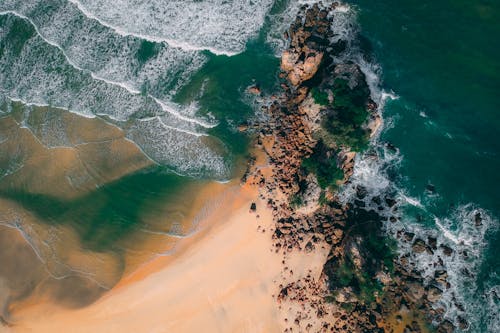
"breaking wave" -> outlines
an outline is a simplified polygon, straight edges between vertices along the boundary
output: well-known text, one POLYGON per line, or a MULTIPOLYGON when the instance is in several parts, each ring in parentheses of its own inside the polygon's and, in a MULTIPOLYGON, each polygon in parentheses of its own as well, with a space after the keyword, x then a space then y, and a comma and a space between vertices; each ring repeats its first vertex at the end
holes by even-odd
MULTIPOLYGON (((348 184, 344 186, 339 194, 341 201, 354 203, 359 207, 378 212, 385 219, 384 226, 386 233, 398 241, 399 258, 403 258, 414 268, 422 274, 426 284, 437 287, 442 293, 435 307, 444 311, 443 317, 451 321, 458 327, 464 318, 467 322, 463 330, 477 332, 487 331, 496 332, 500 330, 500 310, 499 291, 498 278, 490 277, 485 286, 479 286, 478 279, 491 239, 498 231, 499 222, 491 213, 472 203, 465 203, 457 206, 444 215, 437 215, 431 211, 435 201, 439 199, 439 194, 428 191, 419 198, 411 197, 405 187, 405 177, 401 174, 400 167, 404 160, 403 154, 391 144, 383 141, 383 133, 397 124, 397 119, 384 119, 382 128, 372 140, 371 146, 368 151, 356 157, 354 172, 348 184), (414 251, 413 246, 416 240, 421 240, 428 245, 426 252, 414 251), (356 195, 360 187, 366 189, 367 195, 362 198, 356 195), (446 284, 439 283, 439 276, 445 276, 446 284)), ((356 12, 351 8, 342 6, 343 10, 336 11, 333 29, 339 33, 332 42, 346 41, 348 46, 346 51, 339 55, 338 61, 350 60, 356 62, 361 68, 367 79, 373 100, 379 105, 379 111, 383 115, 386 103, 400 98, 393 92, 384 91, 381 87, 382 69, 360 47, 356 40, 360 28, 355 24, 356 12)))
POLYGON ((308 1, 289 1, 281 3, 280 20, 271 13, 277 2, 270 0, 229 2, 224 0, 151 2, 131 0, 112 1, 62 0, 40 1, 5 0, 0 3, 0 40, 2 52, 0 56, 0 104, 7 104, 11 101, 19 101, 27 105, 56 107, 88 117, 103 117, 124 130, 128 138, 132 140, 155 162, 166 165, 178 173, 194 176, 204 176, 226 179, 231 175, 227 159, 228 152, 221 141, 207 134, 207 130, 218 125, 217 120, 199 116, 197 104, 179 105, 172 102, 173 98, 207 62, 210 56, 207 52, 229 55, 243 52, 249 39, 257 37, 266 21, 282 23, 272 25, 267 31, 268 35, 279 36, 293 19, 300 5, 308 1))
POLYGON ((123 0, 111 2, 96 0, 70 0, 88 17, 96 19, 103 25, 111 28, 121 35, 134 35, 146 40, 167 42, 168 44, 188 50, 208 50, 216 54, 232 55, 243 51, 248 40, 257 35, 264 21, 266 14, 273 4, 273 0, 239 1, 232 2, 221 0, 195 1, 176 0, 167 2, 161 1, 153 1, 123 0))

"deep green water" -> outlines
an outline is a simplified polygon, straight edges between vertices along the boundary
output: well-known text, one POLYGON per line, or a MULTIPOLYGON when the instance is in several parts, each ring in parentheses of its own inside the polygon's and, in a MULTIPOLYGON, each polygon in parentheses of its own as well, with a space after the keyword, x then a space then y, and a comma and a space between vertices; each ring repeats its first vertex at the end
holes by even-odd
POLYGON ((221 139, 229 147, 234 159, 245 154, 247 150, 248 141, 246 135, 237 131, 235 127, 253 116, 253 111, 251 98, 245 90, 249 87, 255 85, 259 87, 263 93, 268 95, 277 89, 277 77, 279 65, 279 59, 274 56, 272 49, 260 38, 248 42, 247 49, 242 53, 234 56, 216 55, 208 54, 210 60, 193 77, 191 81, 176 95, 175 100, 180 103, 186 103, 192 100, 197 100, 200 105, 200 113, 211 115, 220 121, 219 126, 209 130, 211 134, 221 139))
MULTIPOLYGON (((381 64, 384 89, 395 91, 399 99, 387 103, 383 116, 393 124, 383 134, 381 139, 390 141, 399 148, 404 157, 399 170, 402 176, 397 183, 413 197, 419 199, 433 216, 446 217, 458 206, 470 203, 488 210, 497 226, 500 212, 500 196, 498 191, 500 163, 500 101, 498 91, 500 84, 500 1, 372 1, 357 0, 349 2, 357 6, 362 32, 371 42, 377 61, 381 64), (425 195, 426 184, 435 185, 438 196, 425 195)), ((499 232, 492 226, 486 236, 488 247, 483 254, 484 260, 477 278, 478 294, 489 287, 500 284, 499 232)), ((488 325, 487 313, 496 309, 485 302, 481 304, 484 310, 474 331, 479 332, 494 331, 493 327, 488 325)), ((435 222, 429 218, 419 222, 432 227, 435 222)), ((455 218, 452 223, 458 228, 463 221, 455 218)), ((497 309, 499 301, 496 295, 497 309)))
POLYGON ((400 147, 405 159, 403 172, 411 184, 412 195, 420 195, 428 182, 434 183, 448 204, 473 201, 496 213, 500 212, 500 196, 495 186, 500 180, 499 135, 500 125, 500 100, 497 95, 500 84, 500 43, 495 42, 500 33, 500 3, 496 1, 352 1, 359 6, 359 17, 363 32, 372 41, 378 62, 382 65, 384 86, 395 91, 401 98, 386 107, 386 118, 395 117, 395 126, 384 136, 400 147))

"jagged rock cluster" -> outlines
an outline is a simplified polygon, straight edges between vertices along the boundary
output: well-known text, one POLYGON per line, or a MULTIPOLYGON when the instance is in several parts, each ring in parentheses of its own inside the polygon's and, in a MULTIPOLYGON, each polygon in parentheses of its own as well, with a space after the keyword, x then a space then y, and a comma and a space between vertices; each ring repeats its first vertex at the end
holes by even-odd
MULTIPOLYGON (((435 319, 439 317, 432 308, 432 304, 439 299, 439 290, 423 286, 422 279, 419 275, 394 258, 383 261, 370 260, 372 254, 367 252, 366 241, 360 233, 355 207, 351 205, 344 206, 338 203, 333 188, 320 189, 316 177, 303 171, 302 162, 311 156, 322 137, 321 133, 324 110, 312 97, 312 89, 325 83, 331 86, 334 79, 343 78, 351 89, 367 89, 366 78, 355 63, 333 64, 332 55, 343 48, 331 44, 333 11, 337 3, 328 8, 318 5, 304 6, 285 36, 290 42, 290 47, 282 54, 281 73, 283 94, 265 107, 269 120, 260 124, 257 145, 267 155, 272 173, 267 174, 255 169, 252 180, 261 187, 260 195, 272 210, 275 223, 273 238, 276 252, 285 255, 293 251, 313 252, 319 247, 330 249, 321 278, 316 279, 309 275, 291 282, 281 283, 276 297, 278 302, 297 303, 295 318, 286 318, 288 332, 320 331, 325 332, 389 332, 386 319, 401 311, 414 314, 423 313, 435 319), (348 261, 356 272, 353 276, 370 272, 374 276, 364 276, 356 280, 380 285, 380 290, 374 291, 372 300, 363 299, 350 285, 337 285, 338 273, 348 261), (300 206, 293 201, 301 194, 300 206), (386 267, 394 265, 392 272, 386 267), (313 325, 312 320, 319 324, 313 325)), ((322 153, 333 157, 344 175, 343 182, 348 181, 352 173, 356 153, 346 146, 332 141, 322 153)), ((370 136, 376 131, 380 123, 377 107, 368 94, 363 104, 369 116, 363 128, 370 136)), ((371 223, 374 234, 380 233, 381 218, 375 213, 362 223, 371 223)), ((421 322, 411 319, 406 326, 405 332, 422 332, 421 322)), ((452 324, 445 321, 439 327, 438 332, 450 332, 454 329, 452 324)), ((415 251, 427 251, 429 245, 415 240, 415 251)), ((283 263, 289 276, 293 276, 284 259, 283 263)), ((400 322, 404 319, 397 314, 395 321, 400 322)), ((335 93, 327 98, 335 99, 335 93)))

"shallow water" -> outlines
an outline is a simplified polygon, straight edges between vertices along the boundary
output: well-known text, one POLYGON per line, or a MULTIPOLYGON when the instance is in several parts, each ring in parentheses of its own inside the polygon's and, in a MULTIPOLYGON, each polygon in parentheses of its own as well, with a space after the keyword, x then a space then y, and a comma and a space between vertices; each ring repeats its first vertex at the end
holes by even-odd
MULTIPOLYGON (((313 1, 272 0, 227 2, 218 0, 161 2, 76 0, 26 1, 9 0, 0 2, 0 195, 5 233, 17 232, 30 240, 35 257, 59 256, 64 247, 46 251, 40 235, 55 235, 76 242, 75 258, 61 257, 63 264, 43 262, 51 275, 86 262, 93 275, 101 269, 98 263, 106 262, 116 268, 101 277, 107 289, 124 273, 124 253, 141 253, 141 245, 154 236, 167 252, 174 246, 171 238, 188 233, 193 226, 190 198, 210 180, 227 180, 238 174, 240 164, 247 153, 248 138, 237 130, 238 125, 259 115, 260 98, 246 93, 248 86, 258 85, 267 97, 276 91, 280 51, 285 45, 281 36, 301 4, 313 1), (101 259, 87 259, 89 253, 101 259)), ((466 302, 466 314, 474 332, 495 331, 499 328, 500 263, 498 259, 500 199, 495 186, 499 181, 499 100, 496 93, 500 83, 500 46, 495 42, 500 32, 500 5, 493 1, 378 1, 352 0, 335 14, 334 28, 342 39, 357 37, 358 21, 363 41, 347 55, 361 64, 370 81, 373 96, 381 105, 386 125, 374 145, 379 159, 359 158, 353 183, 368 187, 373 195, 389 193, 397 196, 400 222, 386 226, 389 234, 404 228, 423 236, 438 235, 440 243, 455 247, 457 253, 469 253, 468 259, 458 254, 445 263, 454 285, 446 296, 466 302), (480 228, 473 226, 477 212, 483 217, 480 228), (383 142, 390 141, 398 150, 387 149, 383 142), (466 268, 473 277, 463 277, 466 268)), ((415 265, 428 275, 433 274, 428 265, 433 257, 414 257, 415 265)), ((446 300, 450 318, 460 311, 446 300)), ((354 187, 345 188, 344 196, 348 201, 354 187)), ((36 268, 34 281, 45 277, 36 268)), ((6 246, 12 250, 22 239, 6 246)), ((71 276, 86 276, 72 270, 71 276)), ((400 244, 402 254, 409 250, 400 244)))

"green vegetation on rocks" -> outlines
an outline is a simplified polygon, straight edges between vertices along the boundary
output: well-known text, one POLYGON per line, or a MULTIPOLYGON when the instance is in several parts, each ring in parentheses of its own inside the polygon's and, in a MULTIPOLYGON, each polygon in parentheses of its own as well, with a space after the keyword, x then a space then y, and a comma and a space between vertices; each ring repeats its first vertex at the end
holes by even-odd
POLYGON ((328 93, 321 91, 317 88, 315 87, 311 89, 311 94, 316 104, 318 104, 322 106, 327 106, 329 103, 328 97, 328 93))
POLYGON ((395 257, 395 243, 387 238, 381 231, 381 224, 380 217, 374 212, 368 212, 361 209, 355 209, 349 212, 346 228, 346 236, 344 249, 344 253, 336 260, 331 260, 325 265, 325 269, 329 278, 329 282, 330 290, 334 293, 341 288, 351 287, 358 299, 366 304, 374 302, 377 296, 383 297, 383 291, 381 283, 377 280, 377 273, 382 272, 392 274, 394 269, 393 261, 395 257), (351 250, 356 247, 355 251, 351 250))
POLYGON ((344 175, 343 171, 337 165, 337 160, 334 152, 328 149, 328 147, 320 140, 315 147, 312 155, 308 158, 302 161, 302 168, 308 173, 313 173, 316 177, 319 185, 323 190, 330 187, 337 188, 337 183, 343 179, 344 175))
POLYGON ((369 91, 367 87, 358 87, 351 88, 347 80, 342 78, 337 78, 333 84, 332 90, 334 95, 334 99, 333 103, 329 104, 330 110, 327 114, 323 122, 322 127, 328 133, 329 139, 333 141, 339 146, 349 147, 352 151, 362 151, 367 147, 369 139, 369 131, 363 127, 367 119, 369 114, 367 110, 367 101, 369 97, 369 91))

